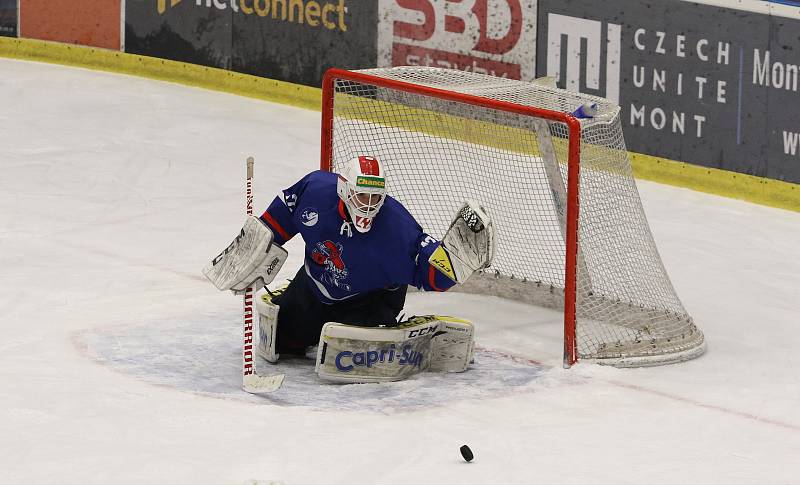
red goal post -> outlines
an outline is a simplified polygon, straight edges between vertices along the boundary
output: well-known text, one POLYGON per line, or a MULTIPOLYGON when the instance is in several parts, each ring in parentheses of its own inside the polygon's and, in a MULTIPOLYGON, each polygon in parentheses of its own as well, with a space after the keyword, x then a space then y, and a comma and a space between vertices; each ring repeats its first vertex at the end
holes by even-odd
MULTIPOLYGON (((668 358, 661 358, 662 351, 646 351, 643 359, 636 357, 619 362, 625 351, 606 352, 608 345, 621 349, 637 338, 596 337, 591 329, 597 319, 600 326, 630 322, 632 318, 613 317, 609 324, 589 311, 580 312, 579 303, 588 308, 608 298, 585 286, 598 272, 579 250, 581 213, 581 150, 584 143, 582 121, 570 114, 586 96, 559 90, 554 87, 441 69, 418 67, 401 67, 358 71, 329 69, 322 80, 321 170, 335 171, 346 158, 359 153, 374 155, 389 163, 386 176, 389 192, 409 208, 431 234, 430 220, 452 216, 446 204, 434 209, 437 214, 430 217, 415 212, 416 201, 436 207, 430 200, 434 194, 418 181, 403 183, 405 177, 442 178, 460 164, 472 166, 457 180, 470 179, 472 185, 495 182, 474 173, 493 164, 514 160, 514 168, 536 160, 550 160, 540 172, 547 172, 547 181, 526 199, 544 199, 533 213, 549 210, 561 213, 551 219, 551 227, 561 225, 562 247, 551 243, 541 252, 557 252, 563 256, 563 277, 539 278, 539 262, 526 263, 528 267, 497 270, 494 276, 505 281, 519 280, 525 288, 531 287, 564 290, 556 305, 564 310, 564 366, 570 366, 580 358, 597 358, 598 362, 616 365, 651 365, 687 359, 670 349, 668 358), (413 172, 427 170, 434 164, 422 160, 427 150, 438 150, 438 144, 443 145, 435 162, 447 157, 448 168, 426 175, 409 175, 413 172), (574 107, 568 110, 536 105, 531 100, 542 96, 568 99, 574 107), (579 352, 579 315, 585 316, 588 347, 604 349, 579 352), (520 134, 533 133, 522 145, 516 147, 520 134), (585 289, 578 295, 579 277, 585 289), (418 167, 413 166, 418 155, 420 159, 418 167)), ((498 223, 498 234, 505 230, 523 239, 530 228, 523 222, 513 228, 498 223)), ((617 147, 592 140, 588 146, 595 152, 600 148, 620 159, 617 147)), ((651 324, 636 323, 626 332, 641 335, 643 325, 649 333, 651 324)), ((503 204, 493 208, 490 203, 488 209, 493 218, 503 204)), ((649 312, 660 312, 660 308, 639 304, 649 312)), ((506 187, 501 185, 482 189, 502 192, 506 187)), ((700 355, 694 350, 688 358, 700 355)), ((591 243, 592 234, 585 236, 591 243)))

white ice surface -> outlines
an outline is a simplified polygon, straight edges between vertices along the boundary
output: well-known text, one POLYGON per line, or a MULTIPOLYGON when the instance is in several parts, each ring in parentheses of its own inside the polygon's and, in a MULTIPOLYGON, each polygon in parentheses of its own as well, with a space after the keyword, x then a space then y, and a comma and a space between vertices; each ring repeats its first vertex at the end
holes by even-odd
MULTIPOLYGON (((608 483, 800 483, 800 214, 645 182, 638 183, 655 237, 678 294, 707 337, 709 352, 698 360, 666 367, 623 370, 584 364, 562 370, 559 314, 495 298, 456 294, 410 294, 407 312, 456 314, 475 321, 480 352, 474 370, 447 380, 429 374, 402 384, 356 386, 319 385, 302 364, 276 395, 260 399, 239 391, 240 299, 215 290, 199 273, 206 261, 229 242, 242 223, 244 159, 256 157, 256 211, 318 163, 319 113, 145 79, 0 59, 0 411, 0 484, 240 484, 251 479, 296 484, 342 483, 567 484, 608 483), (466 442, 475 451, 475 462, 466 465, 457 449, 466 442)), ((282 277, 290 276, 300 261, 299 241, 293 241, 282 277)))

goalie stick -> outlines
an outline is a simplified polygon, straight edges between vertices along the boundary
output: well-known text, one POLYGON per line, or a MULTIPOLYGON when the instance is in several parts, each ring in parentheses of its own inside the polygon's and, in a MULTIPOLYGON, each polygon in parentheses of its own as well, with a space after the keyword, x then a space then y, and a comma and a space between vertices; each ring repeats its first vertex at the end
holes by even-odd
MULTIPOLYGON (((254 323, 253 305, 254 289, 251 285, 245 289, 243 299, 243 365, 243 390, 249 393, 256 394, 272 392, 278 390, 282 385, 285 375, 279 374, 268 376, 258 375, 255 359, 253 321, 254 323)), ((254 163, 253 157, 247 157, 246 199, 246 212, 249 217, 253 214, 253 190, 252 183, 254 163)))

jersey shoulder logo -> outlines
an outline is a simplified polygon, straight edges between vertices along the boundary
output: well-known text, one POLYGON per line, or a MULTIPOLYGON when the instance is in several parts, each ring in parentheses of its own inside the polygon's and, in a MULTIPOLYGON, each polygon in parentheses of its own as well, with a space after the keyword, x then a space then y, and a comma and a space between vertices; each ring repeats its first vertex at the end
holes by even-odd
POLYGON ((293 212, 297 203, 297 195, 284 190, 284 201, 290 213, 293 212))
POLYGON ((303 225, 310 227, 316 225, 318 221, 319 217, 318 211, 312 207, 308 207, 302 212, 300 218, 303 225))

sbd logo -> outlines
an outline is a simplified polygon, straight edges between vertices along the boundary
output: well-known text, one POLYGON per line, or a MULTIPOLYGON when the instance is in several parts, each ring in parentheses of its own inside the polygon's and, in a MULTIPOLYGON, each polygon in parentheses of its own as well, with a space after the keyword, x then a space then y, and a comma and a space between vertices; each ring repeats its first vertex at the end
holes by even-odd
POLYGON ((379 31, 379 56, 383 65, 421 65, 443 67, 490 74, 517 79, 534 77, 533 66, 535 42, 535 0, 422 0, 383 0, 379 31))
MULTIPOLYGON (((507 31, 499 38, 489 37, 488 12, 488 0, 476 0, 471 9, 454 12, 450 9, 445 8, 445 12, 452 12, 443 14, 443 28, 445 32, 459 34, 467 34, 467 38, 477 38, 477 42, 471 49, 491 54, 504 54, 510 51, 519 41, 521 30, 522 9, 519 0, 506 0, 512 21, 508 24, 507 31), (470 32, 467 32, 467 22, 470 22, 470 32)), ((423 16, 424 20, 422 24, 417 24, 400 21, 394 21, 394 35, 398 37, 423 41, 431 38, 436 30, 436 12, 431 0, 397 0, 397 4, 402 7, 420 12, 423 16)), ((462 0, 445 0, 445 4, 466 7, 467 1, 462 4, 462 0)))

